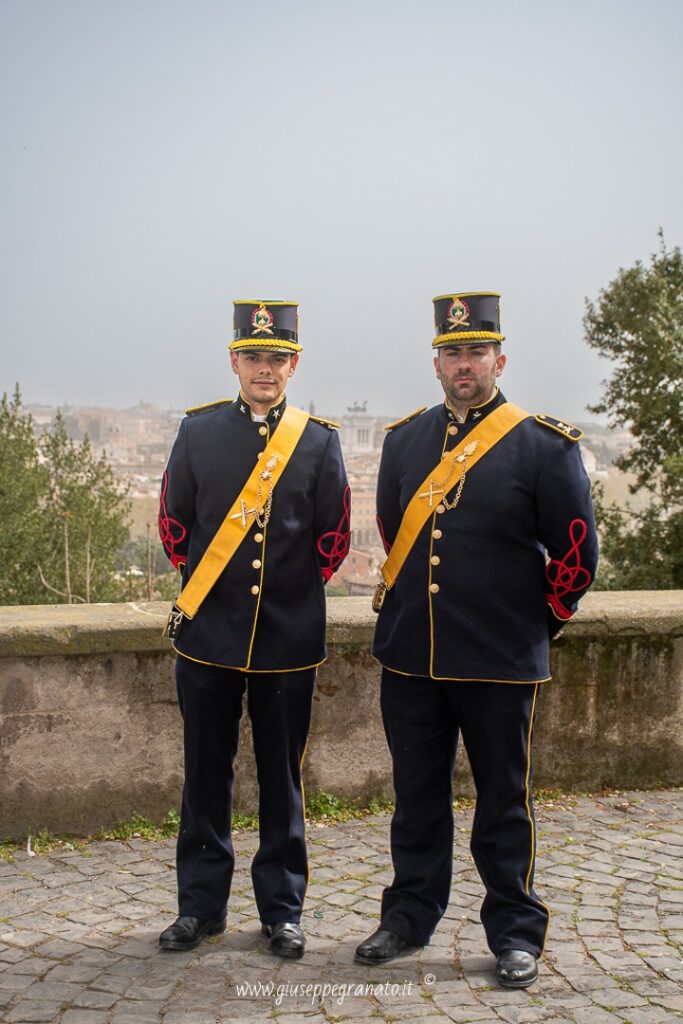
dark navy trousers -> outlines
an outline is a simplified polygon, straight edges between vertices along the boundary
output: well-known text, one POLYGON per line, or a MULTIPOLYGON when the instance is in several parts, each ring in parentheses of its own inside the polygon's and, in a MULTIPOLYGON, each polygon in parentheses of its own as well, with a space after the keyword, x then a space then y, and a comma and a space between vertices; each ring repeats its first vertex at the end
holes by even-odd
POLYGON ((259 790, 259 846, 252 863, 253 888, 261 921, 269 925, 280 921, 299 922, 308 878, 301 768, 308 735, 316 669, 295 672, 251 674, 194 662, 179 655, 176 660, 177 693, 184 724, 185 778, 176 858, 180 915, 215 920, 225 916, 235 863, 231 834, 233 765, 238 743, 243 694, 247 688, 248 711, 251 720, 259 790))
POLYGON ((461 734, 472 769, 477 795, 470 849, 486 891, 480 914, 489 946, 494 955, 510 947, 541 955, 549 914, 534 892, 535 826, 531 788, 531 737, 538 684, 438 681, 425 677, 404 676, 383 668, 381 695, 382 716, 392 757, 396 805, 391 827, 391 847, 395 878, 382 897, 382 926, 416 945, 426 945, 448 905, 452 875, 453 835, 452 779, 458 740, 461 734))

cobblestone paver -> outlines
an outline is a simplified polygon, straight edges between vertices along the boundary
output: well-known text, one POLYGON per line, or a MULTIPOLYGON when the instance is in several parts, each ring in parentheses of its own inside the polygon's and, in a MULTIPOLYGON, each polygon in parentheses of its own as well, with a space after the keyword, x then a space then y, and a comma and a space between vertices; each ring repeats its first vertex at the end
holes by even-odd
POLYGON ((523 992, 498 988, 477 912, 483 892, 468 851, 471 811, 458 815, 452 899, 446 916, 428 948, 375 970, 352 964, 355 945, 377 925, 380 890, 390 879, 387 815, 333 826, 310 825, 311 876, 304 919, 309 944, 303 961, 284 961, 271 956, 261 936, 249 882, 249 862, 257 841, 251 832, 236 836, 238 866, 229 911, 229 931, 188 954, 158 952, 157 935, 175 916, 174 846, 140 841, 94 843, 86 850, 31 857, 21 852, 13 864, 0 862, 0 1020, 5 1024, 210 1024, 275 1020, 280 1024, 372 1024, 376 1021, 535 1024, 655 1024, 683 1019, 683 791, 578 797, 573 805, 545 803, 538 809, 538 890, 553 914, 538 984, 523 992))

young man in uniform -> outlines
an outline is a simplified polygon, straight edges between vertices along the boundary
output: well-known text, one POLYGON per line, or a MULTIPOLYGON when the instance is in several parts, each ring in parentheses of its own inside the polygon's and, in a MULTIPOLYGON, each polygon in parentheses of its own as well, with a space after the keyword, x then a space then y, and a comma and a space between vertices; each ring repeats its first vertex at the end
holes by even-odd
POLYGON ((577 445, 581 431, 549 416, 532 416, 508 403, 496 384, 507 361, 501 350, 498 294, 460 293, 435 298, 435 370, 446 397, 441 405, 415 413, 388 429, 378 477, 378 524, 388 556, 375 600, 379 613, 373 651, 382 666, 381 709, 393 762, 396 808, 390 833, 395 879, 383 893, 381 927, 356 949, 357 962, 379 964, 428 943, 449 900, 453 851, 452 773, 460 734, 467 751, 478 793, 470 848, 487 893, 480 911, 488 943, 497 960, 497 979, 504 987, 523 988, 535 981, 549 913, 534 891, 535 830, 531 786, 531 736, 539 686, 549 680, 549 644, 593 579, 598 551, 588 480, 577 445))
POLYGON ((326 656, 324 584, 342 563, 349 547, 349 489, 335 426, 287 405, 285 387, 299 360, 297 304, 277 301, 237 301, 229 360, 240 384, 239 397, 190 410, 182 422, 163 478, 159 519, 161 536, 168 559, 182 572, 183 589, 168 620, 176 658, 177 692, 184 723, 185 776, 177 855, 179 918, 159 936, 163 950, 189 950, 205 937, 223 932, 235 858, 231 838, 231 798, 243 694, 246 689, 259 784, 259 847, 252 864, 252 880, 261 923, 274 954, 300 958, 306 944, 300 921, 308 874, 300 771, 309 728, 316 669, 326 656))

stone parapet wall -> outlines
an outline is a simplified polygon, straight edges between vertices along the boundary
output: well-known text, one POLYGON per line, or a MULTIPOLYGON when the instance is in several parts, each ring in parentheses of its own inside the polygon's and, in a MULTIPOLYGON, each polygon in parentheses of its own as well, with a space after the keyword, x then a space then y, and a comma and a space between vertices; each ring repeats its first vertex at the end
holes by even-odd
MULTIPOLYGON (((182 774, 181 722, 176 703, 172 655, 161 633, 167 605, 147 603, 119 605, 0 607, 0 837, 19 838, 42 828, 84 834, 136 813, 159 818, 179 803, 182 774)), ((578 614, 552 646, 553 682, 542 687, 535 742, 535 778, 537 786, 587 790, 683 786, 683 592, 589 593, 578 614)), ((329 659, 319 672, 305 773, 306 791, 325 790, 352 798, 391 794, 391 770, 378 707, 380 672, 369 653, 374 621, 367 597, 329 599, 329 659)), ((236 808, 245 812, 256 807, 256 786, 246 712, 237 769, 236 808)), ((455 789, 464 796, 473 793, 467 765, 459 759, 455 789)))

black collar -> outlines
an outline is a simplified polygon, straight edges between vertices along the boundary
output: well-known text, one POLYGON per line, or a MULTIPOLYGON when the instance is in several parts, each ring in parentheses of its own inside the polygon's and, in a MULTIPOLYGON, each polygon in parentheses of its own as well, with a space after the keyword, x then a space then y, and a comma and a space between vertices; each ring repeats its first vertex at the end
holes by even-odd
MULTIPOLYGON (((277 424, 281 419, 286 407, 286 396, 283 395, 279 403, 271 407, 268 412, 263 421, 273 425, 277 424)), ((240 414, 251 420, 252 418, 252 410, 250 404, 240 391, 234 405, 240 414)))
MULTIPOLYGON (((507 401, 500 390, 496 387, 494 394, 487 402, 481 405, 470 407, 463 422, 466 423, 477 422, 482 419, 501 404, 507 401)), ((444 408, 448 419, 455 422, 459 422, 456 415, 444 399, 444 408)))

